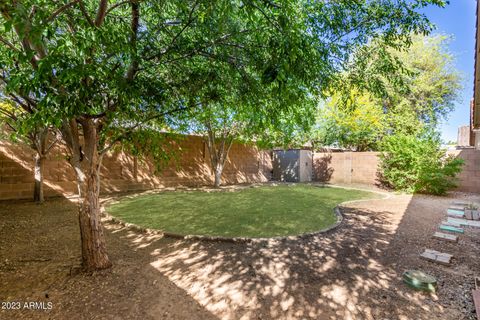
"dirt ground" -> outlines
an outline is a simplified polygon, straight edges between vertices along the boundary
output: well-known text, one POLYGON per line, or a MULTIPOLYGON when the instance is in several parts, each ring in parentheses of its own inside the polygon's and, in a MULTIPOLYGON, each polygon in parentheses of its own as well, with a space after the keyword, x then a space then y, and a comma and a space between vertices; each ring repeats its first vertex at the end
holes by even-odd
POLYGON ((480 230, 468 229, 457 243, 447 243, 431 238, 452 200, 480 201, 480 196, 456 193, 444 198, 424 196, 393 195, 388 199, 363 201, 346 205, 342 210, 345 218, 340 227, 325 234, 294 240, 274 240, 255 243, 222 243, 176 240, 142 234, 111 224, 106 225, 107 243, 114 267, 110 270, 89 274, 80 272, 80 244, 75 204, 66 199, 52 199, 41 205, 25 202, 0 202, 0 300, 3 308, 0 312, 0 319, 456 319, 476 319, 471 298, 474 276, 479 275, 480 257, 480 230), (402 273, 409 269, 420 269, 437 277, 440 288, 436 294, 419 293, 405 286, 401 280, 402 273), (451 266, 442 266, 420 259, 418 254, 426 248, 451 253, 455 258, 451 266), (21 310, 5 310, 13 306, 4 302, 21 302, 21 310), (25 302, 45 302, 25 309, 25 302))

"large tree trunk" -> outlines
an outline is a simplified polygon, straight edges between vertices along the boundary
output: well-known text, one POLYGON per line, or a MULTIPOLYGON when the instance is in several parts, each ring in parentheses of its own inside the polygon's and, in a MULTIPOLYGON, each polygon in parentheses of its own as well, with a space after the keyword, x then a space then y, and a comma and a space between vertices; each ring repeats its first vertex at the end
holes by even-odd
POLYGON ((43 179, 44 165, 45 157, 38 153, 35 155, 34 162, 35 160, 34 169, 34 193, 33 197, 35 202, 38 203, 44 203, 43 179))
POLYGON ((82 259, 84 267, 88 270, 103 269, 108 268, 112 265, 109 259, 107 252, 105 238, 101 221, 99 201, 99 177, 98 172, 92 171, 87 174, 84 191, 85 191, 83 199, 80 199, 79 210, 79 221, 81 237, 82 259))
POLYGON ((84 136, 84 144, 85 154, 84 158, 85 164, 85 184, 79 189, 84 189, 83 199, 80 199, 79 214, 79 218, 82 246, 82 258, 84 266, 88 270, 109 268, 112 265, 107 254, 106 244, 102 226, 99 202, 100 184, 100 177, 99 175, 101 163, 101 157, 99 156, 97 147, 99 139, 95 123, 91 120, 84 120, 82 125, 84 136))
POLYGON ((83 133, 83 148, 81 147, 77 124, 75 120, 73 120, 63 126, 62 133, 71 154, 70 162, 74 169, 76 174, 79 193, 79 222, 81 238, 82 259, 83 265, 87 270, 95 270, 108 268, 112 265, 108 257, 105 238, 101 221, 100 205, 99 203, 101 155, 99 155, 97 147, 99 139, 96 124, 90 119, 86 119, 81 122, 83 133))

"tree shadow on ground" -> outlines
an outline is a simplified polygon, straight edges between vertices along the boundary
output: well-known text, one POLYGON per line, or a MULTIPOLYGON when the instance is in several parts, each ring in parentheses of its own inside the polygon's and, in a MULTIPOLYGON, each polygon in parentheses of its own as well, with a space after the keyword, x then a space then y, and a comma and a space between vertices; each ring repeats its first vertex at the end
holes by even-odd
MULTIPOLYGON (((213 244, 195 243, 163 255, 161 248, 152 253, 159 257, 151 264, 180 287, 185 289, 197 300, 215 314, 227 319, 252 318, 273 318, 296 319, 307 318, 320 319, 324 318, 353 319, 378 316, 373 311, 381 308, 387 303, 389 287, 396 275, 390 268, 383 266, 379 260, 380 253, 387 249, 392 232, 385 229, 379 217, 371 218, 370 213, 357 211, 354 218, 347 213, 345 224, 341 229, 326 235, 309 237, 300 240, 272 241, 256 244, 213 244)), ((404 310, 395 309, 399 316, 404 310)))
POLYGON ((115 266, 108 270, 87 274, 80 271, 81 263, 80 240, 76 204, 65 199, 51 199, 41 206, 28 201, 0 202, 0 301, 17 301, 22 303, 21 310, 0 309, 0 319, 173 319, 218 319, 183 291, 150 265, 151 257, 149 244, 158 240, 158 236, 152 237, 136 234, 126 230, 109 229, 113 232, 106 232, 109 255, 115 266), (42 303, 52 302, 52 308, 45 310, 24 309, 23 303, 31 301, 42 303))
MULTIPOLYGON (((427 262, 420 260, 418 255, 425 243, 414 240, 421 234, 430 239, 431 233, 425 236, 422 227, 429 227, 425 232, 432 233, 439 216, 435 212, 422 220, 418 210, 418 204, 411 204, 412 196, 398 196, 391 199, 370 201, 357 208, 343 208, 345 218, 341 227, 325 234, 306 237, 299 240, 275 240, 241 244, 223 243, 210 243, 179 241, 166 246, 160 242, 151 245, 152 266, 189 294, 209 311, 223 319, 421 319, 458 319, 462 316, 453 303, 447 308, 441 304, 443 297, 416 292, 402 284, 401 273, 409 268, 426 266, 427 262), (419 218, 424 222, 418 229, 414 225, 419 218)), ((440 200, 439 208, 448 207, 448 203, 440 200)), ((422 206, 428 206, 439 199, 433 198, 422 206)), ((444 277, 445 270, 435 274, 444 277)))
POLYGON ((342 209, 345 219, 339 228, 324 234, 295 239, 241 243, 178 241, 156 235, 142 234, 115 224, 106 224, 107 245, 114 267, 109 270, 88 275, 76 272, 80 262, 80 247, 75 205, 64 199, 52 200, 41 206, 26 202, 1 204, 0 262, 0 300, 53 301, 54 309, 44 312, 26 310, 16 313, 0 311, 1 319, 33 318, 170 319, 453 319, 474 319, 470 294, 469 279, 478 267, 480 247, 478 230, 467 230, 458 244, 443 244, 431 238, 452 198, 399 195, 389 199, 364 201, 350 204, 342 209), (411 268, 423 270, 436 276, 439 281, 439 294, 429 295, 413 291, 401 282, 401 272, 411 268), (419 259, 418 254, 426 248, 453 253, 456 261, 449 267, 441 266, 419 259))

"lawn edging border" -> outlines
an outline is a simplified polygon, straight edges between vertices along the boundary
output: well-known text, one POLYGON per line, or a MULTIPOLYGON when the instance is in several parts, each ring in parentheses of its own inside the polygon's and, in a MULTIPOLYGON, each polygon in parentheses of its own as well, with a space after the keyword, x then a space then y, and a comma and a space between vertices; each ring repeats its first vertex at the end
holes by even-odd
POLYGON ((323 229, 298 235, 269 237, 227 237, 217 236, 195 235, 185 235, 164 231, 159 229, 147 228, 131 223, 126 222, 109 214, 104 207, 117 199, 117 197, 108 199, 102 203, 103 222, 107 222, 119 225, 129 230, 150 235, 159 235, 168 238, 182 240, 189 240, 211 242, 245 243, 272 241, 299 240, 317 235, 324 234, 338 228, 342 223, 344 219, 341 209, 344 205, 357 202, 388 199, 392 196, 391 193, 353 187, 351 188, 345 186, 318 184, 313 183, 309 185, 326 188, 338 188, 363 191, 379 194, 384 196, 383 198, 373 199, 365 199, 351 200, 340 203, 332 209, 336 217, 336 222, 332 225, 323 229))

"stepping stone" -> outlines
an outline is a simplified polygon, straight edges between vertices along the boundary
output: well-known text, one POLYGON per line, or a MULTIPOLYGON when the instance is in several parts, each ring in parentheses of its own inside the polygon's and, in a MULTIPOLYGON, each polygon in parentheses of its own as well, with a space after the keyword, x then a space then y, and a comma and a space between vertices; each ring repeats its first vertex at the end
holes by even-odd
POLYGON ((464 216, 464 211, 462 210, 454 209, 451 208, 447 209, 447 215, 454 217, 456 217, 460 218, 464 216))
POLYGON ((453 221, 451 221, 445 220, 441 222, 441 224, 447 226, 460 227, 461 225, 460 223, 453 221))
POLYGON ((457 242, 458 241, 458 237, 454 235, 444 233, 440 232, 435 232, 433 236, 435 238, 439 239, 453 242, 457 242))
POLYGON ((447 217, 458 218, 464 218, 464 217, 463 213, 462 215, 447 213, 447 217))
POLYGON ((460 228, 454 226, 440 225, 440 230, 452 232, 459 233, 464 233, 464 230, 460 228))
POLYGON ((452 213, 454 214, 450 213, 447 213, 447 217, 460 218, 464 218, 464 214, 458 214, 452 213))
POLYGON ((453 255, 445 253, 443 253, 433 250, 429 249, 425 249, 425 250, 420 256, 425 259, 429 261, 435 262, 446 265, 449 265, 451 260, 453 257, 453 255))
POLYGON ((469 205, 470 204, 472 203, 470 202, 454 201, 450 203, 452 204, 450 205, 454 206, 465 207, 469 205))
POLYGON ((449 222, 456 223, 460 225, 461 226, 465 226, 476 227, 480 228, 480 221, 471 220, 456 218, 452 217, 448 217, 447 220, 449 222))

